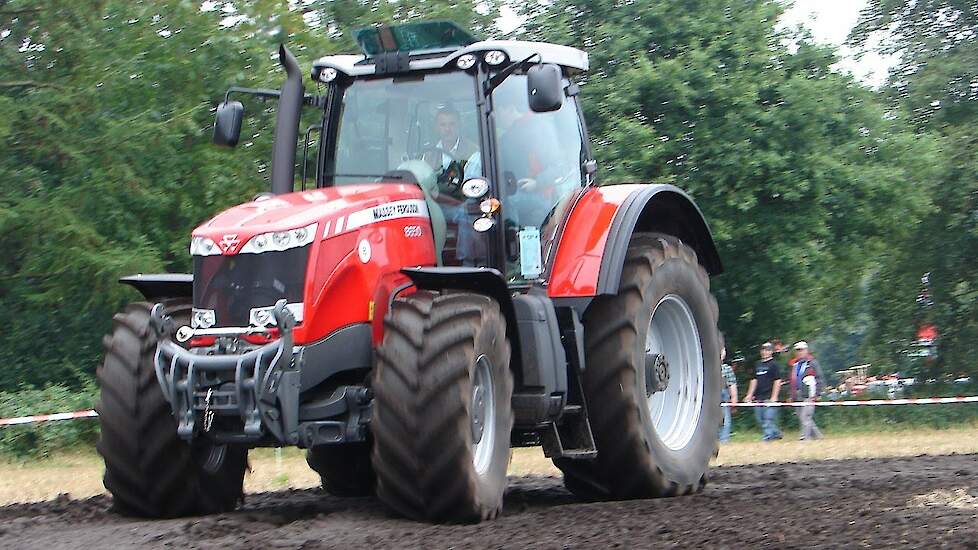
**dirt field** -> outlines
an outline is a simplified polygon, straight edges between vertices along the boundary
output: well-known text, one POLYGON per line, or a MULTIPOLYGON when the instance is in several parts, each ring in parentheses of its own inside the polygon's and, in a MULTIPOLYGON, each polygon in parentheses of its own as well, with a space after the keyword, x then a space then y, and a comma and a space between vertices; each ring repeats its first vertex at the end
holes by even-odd
MULTIPOLYGON (((799 442, 789 438, 773 444, 761 443, 753 434, 738 434, 733 443, 722 446, 716 464, 721 466, 835 459, 978 453, 978 425, 951 429, 842 434, 830 434, 826 439, 815 444, 799 442)), ((67 492, 75 499, 103 494, 104 490, 101 481, 103 470, 101 459, 91 451, 22 462, 0 462, 0 505, 51 500, 67 492)), ((303 452, 298 449, 286 449, 278 453, 267 448, 251 451, 249 458, 251 469, 244 480, 247 493, 313 488, 319 486, 319 478, 306 464, 303 452)), ((512 476, 539 475, 559 475, 558 471, 538 448, 514 449, 509 472, 512 476)))
POLYGON ((234 548, 486 548, 697 547, 714 546, 775 548, 861 546, 892 547, 974 547, 978 538, 978 454, 822 461, 818 462, 716 467, 705 493, 687 498, 605 503, 581 503, 568 494, 557 477, 540 475, 512 477, 504 514, 499 520, 478 525, 427 525, 394 518, 374 499, 336 499, 313 489, 250 494, 241 510, 214 517, 159 521, 131 520, 109 513, 110 498, 98 496, 83 500, 58 499, 41 503, 0 507, 0 548, 55 548, 123 547, 234 548))

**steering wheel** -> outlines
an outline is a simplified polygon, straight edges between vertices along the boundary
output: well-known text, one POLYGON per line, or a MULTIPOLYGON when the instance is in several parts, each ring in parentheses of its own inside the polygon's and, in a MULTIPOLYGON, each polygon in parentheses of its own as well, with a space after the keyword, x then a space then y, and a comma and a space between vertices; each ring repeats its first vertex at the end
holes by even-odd
POLYGON ((464 177, 464 161, 456 157, 456 155, 439 147, 429 147, 423 157, 431 163, 431 159, 437 159, 437 174, 436 179, 440 192, 455 196, 458 199, 461 195, 461 187, 464 177), (447 156, 450 160, 448 165, 442 168, 442 160, 443 156, 447 156))

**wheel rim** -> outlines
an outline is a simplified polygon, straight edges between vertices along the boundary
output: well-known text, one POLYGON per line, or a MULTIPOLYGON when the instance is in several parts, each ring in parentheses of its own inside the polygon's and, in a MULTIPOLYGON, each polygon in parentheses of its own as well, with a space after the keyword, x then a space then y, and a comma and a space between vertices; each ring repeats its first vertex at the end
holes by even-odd
POLYGON ((491 464, 495 442, 495 407, 493 387, 492 367, 491 363, 485 355, 481 355, 476 361, 472 389, 471 411, 472 447, 473 462, 476 473, 481 476, 487 473, 491 464))
POLYGON ((680 450, 688 444, 696 430, 703 402, 704 364, 700 340, 694 317, 689 307, 680 296, 669 294, 662 298, 653 309, 645 343, 646 364, 664 361, 667 374, 665 388, 651 393, 647 390, 647 403, 653 429, 664 445, 672 450, 680 450))

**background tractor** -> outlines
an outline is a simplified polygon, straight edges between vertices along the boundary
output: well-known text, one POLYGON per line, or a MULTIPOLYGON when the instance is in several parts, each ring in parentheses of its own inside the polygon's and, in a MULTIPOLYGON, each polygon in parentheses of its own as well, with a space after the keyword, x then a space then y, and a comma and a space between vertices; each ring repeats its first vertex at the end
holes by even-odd
POLYGON ((403 516, 430 521, 482 521, 501 512, 511 446, 540 446, 564 473, 567 488, 586 499, 669 497, 699 491, 716 448, 720 392, 718 312, 708 281, 722 269, 708 226, 690 197, 671 185, 599 185, 575 82, 589 67, 585 52, 551 43, 477 40, 449 22, 367 28, 355 33, 363 54, 327 56, 314 63, 311 76, 320 93, 306 94, 299 65, 284 46, 279 53, 287 78, 280 91, 231 88, 216 112, 214 142, 234 147, 241 131, 243 108, 233 94, 253 94, 278 100, 270 192, 218 214, 192 231, 193 273, 125 277, 146 299, 117 314, 98 376, 101 385, 99 450, 106 463, 105 484, 120 512, 154 518, 228 511, 240 502, 248 449, 263 446, 300 446, 332 495, 375 495, 403 516), (298 192, 295 169, 302 110, 318 113, 303 143, 314 158, 308 190, 305 158, 298 192))

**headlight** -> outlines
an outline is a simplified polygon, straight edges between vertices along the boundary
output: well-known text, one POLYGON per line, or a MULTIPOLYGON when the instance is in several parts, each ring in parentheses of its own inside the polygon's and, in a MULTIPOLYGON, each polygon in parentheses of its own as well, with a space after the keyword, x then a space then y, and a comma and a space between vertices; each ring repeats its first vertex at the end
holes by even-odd
POLYGON ((334 81, 338 75, 338 70, 332 67, 326 67, 320 72, 319 77, 319 81, 324 83, 328 83, 334 81))
POLYGON ((484 61, 489 65, 494 66, 500 65, 506 61, 506 54, 502 51, 497 50, 493 50, 486 53, 484 57, 484 61))
POLYGON ((476 62, 476 56, 472 54, 466 54, 461 56, 457 59, 456 64, 458 68, 463 70, 467 70, 474 66, 476 62))
POLYGON ((221 251, 211 239, 204 237, 195 236, 191 238, 190 250, 190 254, 194 256, 201 256, 220 255, 221 251))
POLYGON ((474 199, 480 198, 486 194, 489 190, 489 183, 486 179, 479 177, 471 178, 465 181, 462 186, 462 192, 466 197, 474 199))
MULTIPOLYGON (((276 326, 276 321, 273 312, 274 306, 251 308, 249 318, 251 326, 261 327, 276 326)), ((299 303, 292 303, 286 304, 285 308, 290 312, 297 323, 303 322, 303 303, 299 303)))
POLYGON ((264 233, 252 237, 241 249, 239 253, 244 254, 249 253, 254 254, 272 251, 281 251, 304 246, 311 243, 316 233, 317 224, 315 223, 301 228, 285 231, 264 233))
POLYGON ((215 310, 192 308, 191 327, 194 328, 199 328, 204 329, 211 328, 216 323, 215 310))

